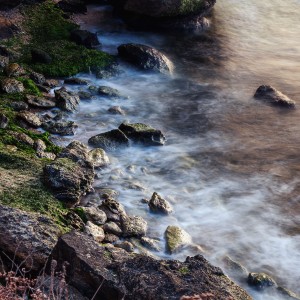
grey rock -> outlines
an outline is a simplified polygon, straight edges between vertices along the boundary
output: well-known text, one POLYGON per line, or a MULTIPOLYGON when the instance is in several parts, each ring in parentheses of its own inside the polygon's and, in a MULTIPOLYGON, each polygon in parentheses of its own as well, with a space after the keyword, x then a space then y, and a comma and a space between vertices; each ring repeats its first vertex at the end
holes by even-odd
POLYGON ((41 126, 42 124, 42 122, 39 116, 34 113, 33 113, 29 111, 22 111, 17 114, 17 118, 21 120, 26 122, 29 125, 36 128, 41 126))
POLYGON ((4 69, 9 63, 9 57, 4 56, 0 55, 0 69, 4 69))
POLYGON ((79 141, 72 141, 69 145, 62 150, 59 155, 60 158, 67 158, 75 162, 77 162, 80 164, 89 164, 89 162, 92 166, 90 159, 89 158, 89 150, 87 146, 81 142, 79 141))
POLYGON ((103 227, 102 227, 105 233, 117 235, 115 236, 121 236, 122 234, 122 230, 115 222, 111 222, 111 221, 103 225, 103 227))
POLYGON ((124 208, 122 204, 121 204, 117 201, 111 198, 106 198, 108 199, 103 200, 99 208, 105 212, 108 221, 119 222, 121 221, 121 218, 126 216, 126 213, 124 208))
POLYGON ((117 115, 125 115, 125 111, 119 106, 113 106, 109 108, 108 111, 109 113, 117 115))
POLYGON ((123 249, 128 252, 134 252, 134 248, 133 244, 127 241, 122 241, 124 242, 119 242, 114 244, 115 247, 123 249))
POLYGON ((294 108, 296 105, 295 101, 291 100, 290 98, 279 91, 277 90, 273 87, 269 85, 261 85, 257 90, 254 96, 255 98, 263 100, 273 105, 285 107, 290 108, 294 108))
POLYGON ((64 80, 65 85, 66 84, 73 85, 88 85, 89 83, 89 81, 81 78, 75 77, 70 77, 72 78, 68 78, 64 80))
POLYGON ((285 288, 281 287, 277 287, 277 292, 281 295, 285 297, 286 299, 295 300, 300 300, 300 296, 299 296, 293 292, 285 288))
POLYGON ((28 104, 33 107, 38 108, 42 108, 46 109, 50 108, 54 108, 56 105, 55 100, 54 102, 52 98, 41 97, 32 95, 28 95, 26 96, 27 102, 28 104))
POLYGON ((121 98, 122 96, 120 92, 118 90, 111 87, 105 86, 99 86, 98 89, 98 93, 99 95, 108 97, 113 98, 121 98))
POLYGON ((65 122, 61 121, 61 122, 50 121, 43 124, 43 128, 49 132, 53 134, 65 135, 66 136, 74 135, 76 130, 78 127, 78 126, 75 122, 71 121, 67 121, 65 122))
POLYGON ((124 237, 141 237, 146 235, 147 229, 147 223, 142 217, 138 216, 132 216, 130 217, 126 216, 128 217, 122 217, 121 220, 123 232, 124 237))
POLYGON ((31 80, 32 79, 36 84, 43 85, 45 83, 46 79, 44 75, 36 72, 31 72, 29 76, 31 80))
POLYGON ((114 77, 120 74, 121 72, 117 63, 112 63, 107 66, 99 68, 93 68, 92 70, 96 75, 97 78, 102 79, 107 79, 113 77, 114 77))
POLYGON ((90 164, 86 165, 80 165, 67 158, 59 158, 51 163, 46 165, 43 170, 44 172, 44 181, 47 186, 53 191, 57 199, 64 201, 68 206, 72 206, 76 204, 80 201, 81 196, 85 194, 91 190, 94 179, 95 174, 93 169, 90 164))
POLYGON ((17 141, 26 145, 33 146, 34 144, 34 140, 24 133, 15 132, 13 131, 9 131, 8 133, 17 140, 17 141))
POLYGON ((70 112, 71 112, 75 111, 78 105, 79 105, 80 99, 78 95, 72 92, 68 91, 63 87, 61 89, 57 90, 55 90, 55 97, 57 101, 56 105, 63 110, 70 112))
POLYGON ((15 102, 11 102, 10 105, 15 111, 19 111, 28 110, 29 106, 28 108, 28 104, 22 101, 13 101, 15 102))
POLYGON ((0 205, 0 241, 1 257, 3 252, 13 259, 15 257, 14 263, 22 262, 22 266, 33 271, 39 271, 45 264, 61 233, 57 226, 52 220, 45 216, 35 213, 25 212, 18 209, 0 205))
POLYGON ((37 156, 41 158, 45 158, 49 160, 55 160, 56 158, 56 154, 55 154, 51 152, 45 152, 41 151, 43 152, 39 152, 38 151, 37 156))
POLYGON ((33 146, 37 153, 42 152, 44 152, 46 149, 47 148, 46 145, 43 140, 39 139, 38 139, 34 141, 34 145, 33 146))
POLYGON ((156 251, 157 252, 161 251, 158 241, 150 238, 148 237, 141 237, 140 241, 142 245, 152 251, 156 251))
POLYGON ((96 225, 89 221, 87 221, 87 222, 84 229, 85 233, 86 233, 91 236, 95 241, 99 243, 102 242, 105 236, 104 232, 102 228, 96 225))
POLYGON ((50 260, 55 259, 58 263, 58 271, 66 260, 69 264, 67 276, 69 280, 68 282, 71 286, 75 286, 83 295, 91 299, 101 284, 101 286, 94 300, 111 299, 122 299, 122 298, 139 300, 146 299, 152 300, 157 299, 166 299, 175 300, 179 299, 184 295, 198 295, 202 293, 212 293, 216 299, 226 299, 231 298, 237 300, 251 300, 252 298, 241 288, 236 285, 225 275, 221 269, 213 266, 202 256, 188 257, 183 263, 176 260, 157 260, 148 256, 126 252, 123 249, 101 246, 91 238, 79 232, 72 232, 65 235, 60 238, 51 255, 50 260))
POLYGON ((95 168, 100 168, 108 165, 110 162, 109 158, 104 150, 100 148, 96 148, 88 152, 88 155, 89 159, 93 164, 95 168))
POLYGON ((88 221, 90 221, 97 225, 103 225, 107 221, 107 217, 104 211, 96 207, 81 207, 88 221))
POLYGON ((173 209, 170 203, 166 200, 161 197, 158 193, 154 192, 148 204, 149 207, 151 212, 155 213, 159 213, 167 215, 172 213, 173 211, 173 209))
POLYGON ((131 44, 123 44, 118 47, 118 53, 121 58, 130 63, 144 70, 148 70, 155 71, 165 74, 169 74, 173 72, 174 67, 171 61, 162 53, 156 49, 152 47, 144 45, 139 44, 135 44, 129 43, 131 44))
POLYGON ((93 94, 89 92, 85 91, 80 91, 79 90, 78 95, 81 101, 82 100, 91 100, 93 98, 93 94))
POLYGON ((92 147, 102 148, 106 151, 116 150, 116 149, 129 146, 129 140, 123 132, 117 129, 116 130, 112 130, 108 132, 102 133, 92 137, 88 140, 89 145, 94 146, 92 147))
POLYGON ((249 273, 247 269, 239 263, 235 261, 229 256, 225 256, 223 260, 223 261, 225 265, 226 270, 233 274, 234 275, 244 278, 246 278, 247 277, 249 273))
POLYGON ((103 243, 114 243, 120 240, 121 239, 117 236, 113 234, 105 234, 105 239, 104 237, 103 243))
POLYGON ((0 128, 3 129, 4 129, 8 126, 9 120, 4 114, 0 113, 0 128))
POLYGON ((170 254, 176 253, 183 249, 187 245, 191 244, 192 240, 190 235, 185 231, 179 227, 177 226, 168 226, 165 232, 166 246, 166 252, 170 254))
POLYGON ((6 93, 20 93, 25 91, 25 89, 22 83, 19 81, 15 79, 10 78, 6 78, 1 81, 1 86, 2 90, 6 93))
POLYGON ((60 86, 60 81, 56 79, 46 79, 46 80, 43 85, 50 88, 54 88, 60 86))
POLYGON ((249 273, 247 282, 250 286, 254 287, 258 290, 264 290, 264 289, 277 286, 277 285, 275 281, 272 277, 267 274, 263 273, 249 273))
POLYGON ((148 125, 141 123, 135 123, 131 124, 127 123, 123 123, 119 126, 119 130, 120 130, 130 139, 137 143, 140 143, 146 146, 159 146, 164 145, 166 139, 163 133, 159 130, 155 129, 148 125))

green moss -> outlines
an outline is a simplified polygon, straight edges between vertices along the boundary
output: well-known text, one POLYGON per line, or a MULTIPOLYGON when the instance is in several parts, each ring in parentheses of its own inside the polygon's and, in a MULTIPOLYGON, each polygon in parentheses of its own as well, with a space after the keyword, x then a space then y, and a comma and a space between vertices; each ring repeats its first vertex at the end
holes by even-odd
POLYGON ((74 209, 74 212, 81 218, 84 223, 86 223, 88 220, 85 213, 83 209, 79 207, 78 207, 74 209))
POLYGON ((34 82, 34 81, 28 78, 24 78, 20 77, 22 78, 17 78, 18 81, 22 82, 25 88, 25 94, 29 94, 38 96, 42 96, 42 94, 34 82))
POLYGON ((185 275, 189 273, 190 271, 188 267, 181 267, 181 268, 177 270, 183 275, 185 275))

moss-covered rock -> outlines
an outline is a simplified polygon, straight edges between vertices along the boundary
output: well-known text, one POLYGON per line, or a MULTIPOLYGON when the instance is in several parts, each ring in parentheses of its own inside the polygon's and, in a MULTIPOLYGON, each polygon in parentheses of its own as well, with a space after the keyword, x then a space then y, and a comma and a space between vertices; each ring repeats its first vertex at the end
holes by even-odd
POLYGON ((190 235, 185 231, 179 227, 175 226, 168 226, 165 232, 166 245, 166 249, 167 253, 171 254, 175 253, 179 251, 185 246, 189 245, 190 244, 192 240, 190 235))
POLYGON ((264 290, 264 289, 277 286, 276 282, 275 281, 270 275, 263 273, 249 273, 248 278, 248 283, 249 285, 254 287, 259 290, 264 290))

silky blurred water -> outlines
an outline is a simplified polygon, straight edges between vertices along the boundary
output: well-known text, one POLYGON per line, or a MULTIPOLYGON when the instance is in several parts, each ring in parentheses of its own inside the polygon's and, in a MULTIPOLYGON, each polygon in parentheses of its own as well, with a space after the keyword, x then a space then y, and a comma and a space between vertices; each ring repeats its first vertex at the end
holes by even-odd
MULTIPOLYGON (((300 2, 295 0, 273 1, 219 0, 213 12, 211 31, 204 33, 157 33, 129 31, 121 20, 112 17, 108 7, 89 6, 91 16, 88 23, 83 22, 82 27, 98 32, 104 50, 116 55, 118 45, 129 42, 136 42, 153 46, 164 52, 174 63, 176 68, 173 77, 143 72, 121 63, 122 74, 109 80, 100 80, 86 73, 78 76, 91 80, 93 85, 107 85, 118 89, 129 98, 112 100, 97 96, 91 101, 82 102, 78 111, 72 117, 80 126, 73 138, 86 142, 93 135, 116 128, 124 121, 146 123, 162 130, 168 139, 165 146, 147 148, 136 146, 109 153, 112 164, 99 172, 95 188, 110 187, 120 192, 118 199, 125 207, 129 213, 143 216, 149 223, 149 236, 159 238, 164 247, 163 233, 168 225, 179 225, 192 235, 193 241, 204 249, 206 257, 212 262, 222 267, 222 257, 229 255, 252 272, 266 272, 274 277, 280 285, 300 294, 300 216, 299 181, 300 115, 299 110, 289 110, 270 106, 252 98, 257 86, 270 83, 300 104, 300 2), (150 214, 147 205, 141 202, 142 198, 150 198, 155 190, 172 203, 175 211, 172 215, 165 217, 150 214), (107 108, 119 104, 126 112, 126 116, 108 115, 107 108)), ((257 299, 281 299, 279 295, 259 294, 252 290, 241 280, 241 284, 257 299)), ((188 251, 171 257, 179 259, 193 253, 188 251)), ((159 256, 169 257, 162 251, 159 256)))

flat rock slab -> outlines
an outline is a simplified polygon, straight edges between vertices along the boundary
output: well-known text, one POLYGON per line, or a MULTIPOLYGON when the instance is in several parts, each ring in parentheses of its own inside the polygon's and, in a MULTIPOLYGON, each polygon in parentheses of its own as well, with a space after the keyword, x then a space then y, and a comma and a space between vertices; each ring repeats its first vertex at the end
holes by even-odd
POLYGON ((72 232, 61 237, 59 240, 52 253, 52 258, 58 261, 59 267, 66 261, 70 263, 67 272, 68 281, 70 285, 74 286, 85 296, 91 298, 101 283, 101 287, 94 299, 97 300, 106 300, 110 299, 119 300, 123 299, 148 300, 177 300, 184 295, 193 295, 208 292, 212 293, 217 300, 251 300, 252 298, 242 289, 235 284, 225 275, 221 269, 213 266, 202 256, 188 257, 185 262, 181 262, 174 260, 155 260, 154 258, 142 255, 129 253, 122 249, 109 247, 100 246, 90 237, 78 232, 72 232))

